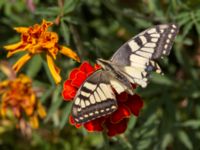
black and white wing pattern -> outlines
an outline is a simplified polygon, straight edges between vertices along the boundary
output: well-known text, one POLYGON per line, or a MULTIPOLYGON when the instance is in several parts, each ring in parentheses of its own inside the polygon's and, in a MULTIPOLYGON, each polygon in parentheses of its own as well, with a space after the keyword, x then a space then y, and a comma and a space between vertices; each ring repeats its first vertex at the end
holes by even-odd
POLYGON ((121 70, 125 73, 132 83, 136 83, 142 86, 142 87, 146 87, 147 85, 148 78, 149 74, 151 71, 155 71, 159 73, 161 73, 160 67, 159 66, 156 62, 156 60, 164 56, 170 55, 169 54, 174 40, 176 35, 177 35, 179 29, 178 29, 177 25, 173 24, 164 24, 162 25, 158 25, 148 29, 139 34, 131 39, 119 48, 115 53, 110 59, 112 63, 119 66, 124 70, 121 70))
POLYGON ((72 115, 76 123, 84 123, 86 122, 100 117, 111 113, 117 110, 117 102, 114 94, 111 87, 109 79, 109 75, 107 71, 99 70, 89 76, 79 89, 74 99, 74 102, 72 108, 72 115))
POLYGON ((117 110, 117 101, 112 89, 113 88, 120 93, 130 88, 126 84, 127 82, 139 84, 143 87, 147 87, 148 78, 150 72, 155 71, 161 74, 161 70, 159 66, 156 61, 161 57, 169 55, 174 39, 178 32, 178 27, 174 24, 165 24, 163 25, 158 25, 148 29, 134 37, 127 42, 119 48, 107 63, 107 67, 106 66, 90 75, 82 85, 79 89, 74 99, 74 103, 72 107, 72 115, 76 123, 84 123, 97 118, 105 115, 110 114, 117 110), (110 71, 105 69, 110 67, 110 71), (112 74, 113 76, 109 76, 112 74), (121 80, 117 79, 121 78, 121 80))

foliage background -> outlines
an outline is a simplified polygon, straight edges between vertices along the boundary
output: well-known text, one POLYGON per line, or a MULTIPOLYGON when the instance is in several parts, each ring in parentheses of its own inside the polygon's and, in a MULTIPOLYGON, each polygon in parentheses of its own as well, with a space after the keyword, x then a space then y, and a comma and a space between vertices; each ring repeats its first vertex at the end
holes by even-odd
MULTIPOLYGON (((140 32, 145 29, 156 24, 174 22, 178 24, 180 28, 180 32, 176 40, 171 53, 169 57, 160 61, 161 67, 166 75, 162 76, 152 74, 152 80, 146 89, 138 89, 137 92, 141 95, 145 102, 145 106, 138 118, 132 118, 125 134, 109 139, 104 136, 100 133, 88 133, 83 129, 76 129, 68 124, 68 116, 70 112, 71 103, 64 102, 61 96, 62 84, 55 86, 48 77, 45 67, 39 57, 34 57, 21 71, 33 79, 34 86, 38 86, 44 89, 44 94, 39 98, 47 109, 48 114, 45 120, 41 121, 39 129, 33 131, 33 135, 29 138, 25 137, 16 129, 12 121, 8 123, 4 124, 0 121, 0 150, 17 149, 23 150, 32 149, 45 150, 61 149, 74 150, 78 149, 82 150, 93 149, 134 149, 138 150, 153 149, 157 150, 164 149, 196 149, 200 149, 200 81, 199 83, 200 72, 200 0, 194 0, 117 0, 32 0, 0 0, 0 33, 1 37, 0 44, 0 60, 7 60, 12 64, 20 57, 20 54, 8 59, 6 59, 6 52, 1 46, 18 41, 20 37, 12 28, 19 26, 29 26, 37 23, 41 23, 42 18, 57 23, 53 26, 52 30, 59 33, 61 43, 69 46, 77 52, 82 60, 88 60, 93 64, 97 58, 101 57, 106 59, 110 57, 121 44, 140 32)), ((78 66, 75 62, 63 56, 59 56, 56 63, 61 67, 61 74, 64 81, 73 67, 78 66)), ((0 80, 5 79, 5 75, 0 71, 0 80)))

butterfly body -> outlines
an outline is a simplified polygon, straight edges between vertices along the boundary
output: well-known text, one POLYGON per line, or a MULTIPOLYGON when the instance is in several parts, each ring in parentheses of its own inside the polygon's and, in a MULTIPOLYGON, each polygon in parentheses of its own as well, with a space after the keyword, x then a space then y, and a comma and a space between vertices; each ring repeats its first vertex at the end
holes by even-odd
POLYGON ((146 87, 149 81, 149 76, 152 71, 154 71, 161 74, 162 72, 159 66, 156 61, 164 56, 168 56, 170 52, 174 39, 178 32, 178 27, 174 24, 166 24, 162 25, 158 25, 148 29, 137 35, 121 46, 113 55, 110 60, 98 59, 97 62, 102 68, 91 74, 85 81, 79 89, 74 99, 74 103, 72 109, 72 115, 76 123, 84 123, 89 121, 112 113, 117 110, 117 101, 115 96, 114 91, 119 94, 125 91, 130 94, 134 94, 132 87, 132 84, 136 84, 142 87, 146 87))
POLYGON ((111 85, 111 86, 115 86, 113 84, 113 82, 117 82, 119 84, 123 85, 126 89, 127 92, 132 95, 135 93, 133 92, 131 83, 126 76, 122 70, 120 66, 113 64, 111 61, 102 59, 97 59, 97 63, 102 67, 102 69, 108 72, 108 74, 107 79, 108 77, 111 85))

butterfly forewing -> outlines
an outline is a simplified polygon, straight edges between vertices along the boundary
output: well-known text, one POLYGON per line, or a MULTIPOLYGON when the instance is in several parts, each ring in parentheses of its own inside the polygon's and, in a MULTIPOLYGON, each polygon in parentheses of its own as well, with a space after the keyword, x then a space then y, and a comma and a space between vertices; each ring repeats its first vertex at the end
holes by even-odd
POLYGON ((162 56, 165 55, 169 55, 171 47, 172 47, 173 41, 178 32, 178 27, 174 24, 168 24, 164 25, 158 25, 154 27, 148 29, 139 34, 131 39, 119 48, 111 58, 111 61, 116 64, 121 65, 131 65, 131 63, 130 58, 132 54, 134 54, 132 57, 135 55, 139 55, 139 58, 142 57, 150 59, 158 59, 162 56))
POLYGON ((162 25, 156 26, 156 28, 158 32, 159 34, 160 32, 160 37, 157 45, 155 49, 155 51, 152 56, 152 59, 158 59, 163 56, 167 56, 169 55, 175 38, 179 30, 177 26, 178 25, 172 24, 168 24, 170 25, 162 25))
POLYGON ((113 64, 121 66, 122 69, 129 79, 131 78, 130 82, 132 83, 136 83, 142 86, 142 87, 146 87, 148 79, 149 74, 151 71, 155 71, 159 73, 161 73, 160 67, 158 65, 155 61, 163 56, 165 56, 169 55, 173 42, 174 39, 178 32, 178 27, 174 24, 166 24, 164 25, 158 25, 154 27, 148 29, 134 37, 120 47, 110 59, 113 64))
POLYGON ((117 104, 115 96, 113 92, 109 81, 107 72, 102 70, 98 70, 88 77, 81 87, 78 91, 74 100, 74 103, 72 109, 72 116, 73 116, 76 123, 83 123, 111 113, 115 111, 117 108, 117 104))

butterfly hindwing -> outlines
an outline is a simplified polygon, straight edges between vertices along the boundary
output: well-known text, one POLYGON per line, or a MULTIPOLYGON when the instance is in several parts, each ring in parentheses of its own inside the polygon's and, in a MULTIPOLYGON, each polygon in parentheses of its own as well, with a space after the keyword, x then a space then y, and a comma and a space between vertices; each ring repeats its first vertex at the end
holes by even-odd
POLYGON ((102 70, 98 70, 89 76, 79 89, 74 99, 74 103, 72 109, 72 115, 77 123, 83 123, 111 113, 115 111, 117 108, 117 104, 116 99, 111 87, 107 74, 107 72, 102 70))

